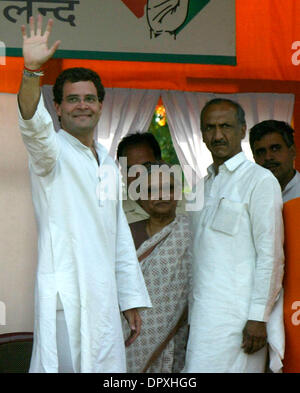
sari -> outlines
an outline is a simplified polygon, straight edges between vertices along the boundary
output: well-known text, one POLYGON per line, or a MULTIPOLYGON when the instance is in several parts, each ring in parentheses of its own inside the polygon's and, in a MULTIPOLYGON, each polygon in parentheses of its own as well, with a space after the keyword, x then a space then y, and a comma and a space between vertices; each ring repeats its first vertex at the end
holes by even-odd
MULTIPOLYGON (((184 366, 186 346, 188 337, 187 308, 189 291, 190 269, 190 251, 191 235, 189 223, 187 216, 182 214, 160 231, 145 241, 138 247, 137 252, 147 289, 152 302, 152 309, 139 310, 142 321, 142 327, 140 335, 130 346, 126 348, 127 372, 132 373, 140 373, 144 372, 155 373, 173 373, 180 372, 184 366)), ((123 327, 125 338, 129 335, 128 325, 124 322, 123 327)))

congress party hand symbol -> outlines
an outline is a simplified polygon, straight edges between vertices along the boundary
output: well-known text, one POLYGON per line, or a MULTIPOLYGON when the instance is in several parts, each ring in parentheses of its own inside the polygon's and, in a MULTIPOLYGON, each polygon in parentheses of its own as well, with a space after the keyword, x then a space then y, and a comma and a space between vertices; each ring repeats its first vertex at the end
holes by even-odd
POLYGON ((188 12, 189 0, 147 0, 147 18, 150 29, 151 39, 154 33, 154 38, 166 32, 172 35, 176 38, 176 30, 185 22, 188 12))

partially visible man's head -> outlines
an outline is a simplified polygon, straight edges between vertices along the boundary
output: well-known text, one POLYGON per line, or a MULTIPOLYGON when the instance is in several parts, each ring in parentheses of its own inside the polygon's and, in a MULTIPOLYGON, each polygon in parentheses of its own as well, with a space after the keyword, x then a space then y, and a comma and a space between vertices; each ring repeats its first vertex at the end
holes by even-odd
POLYGON ((250 144, 254 159, 256 163, 272 171, 280 183, 282 190, 293 177, 295 173, 294 166, 294 162, 296 155, 296 151, 294 143, 294 129, 287 123, 282 121, 272 120, 267 120, 259 123, 251 128, 249 136, 250 144))
POLYGON ((136 132, 128 135, 124 137, 118 145, 117 154, 118 161, 120 157, 128 157, 128 151, 130 148, 134 148, 142 146, 147 146, 151 150, 154 160, 145 160, 148 161, 161 160, 161 150, 159 144, 155 138, 154 135, 148 132, 144 133, 140 132, 136 132))
MULTIPOLYGON (((128 171, 132 165, 144 165, 147 163, 152 162, 157 160, 161 160, 161 150, 159 145, 153 134, 146 132, 148 133, 137 133, 131 134, 127 136, 122 139, 118 146, 117 153, 117 157, 118 161, 122 164, 121 158, 124 157, 126 158, 127 162, 126 168, 121 169, 128 171)), ((134 177, 127 177, 127 184, 129 184, 138 177, 136 176, 134 177)))
POLYGON ((201 112, 201 129, 204 142, 211 153, 215 164, 218 166, 235 155, 242 151, 241 142, 245 135, 246 129, 245 113, 242 107, 236 102, 228 99, 218 98, 210 101, 205 105, 201 112))
POLYGON ((54 103, 61 104, 63 97, 63 89, 66 82, 74 83, 84 81, 89 81, 93 83, 97 91, 97 95, 99 102, 103 102, 105 94, 105 91, 100 78, 98 74, 94 71, 90 69, 79 67, 75 67, 73 68, 69 68, 63 71, 58 77, 53 87, 54 103))

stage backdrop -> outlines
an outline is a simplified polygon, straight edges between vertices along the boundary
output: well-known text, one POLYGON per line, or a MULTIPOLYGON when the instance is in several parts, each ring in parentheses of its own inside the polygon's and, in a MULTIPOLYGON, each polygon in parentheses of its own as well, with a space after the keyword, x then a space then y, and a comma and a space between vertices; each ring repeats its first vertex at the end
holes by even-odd
POLYGON ((28 23, 30 16, 40 13, 47 19, 51 17, 56 22, 51 39, 55 40, 63 37, 61 46, 55 56, 65 58, 124 60, 153 61, 164 62, 236 65, 235 50, 235 0, 91 0, 16 0, 12 1, 0 0, 0 13, 1 39, 6 47, 6 56, 21 56, 21 35, 16 33, 17 25, 28 23))

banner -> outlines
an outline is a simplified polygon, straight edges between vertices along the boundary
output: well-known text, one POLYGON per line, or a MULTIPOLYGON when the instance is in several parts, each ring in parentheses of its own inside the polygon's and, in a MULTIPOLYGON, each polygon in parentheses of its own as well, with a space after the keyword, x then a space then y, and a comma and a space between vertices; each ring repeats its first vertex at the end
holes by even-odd
POLYGON ((121 60, 232 65, 236 65, 235 41, 235 0, 77 0, 0 0, 0 40, 5 44, 7 56, 21 56, 22 37, 20 31, 20 25, 28 23, 31 15, 35 16, 39 13, 44 16, 44 22, 49 18, 54 18, 54 25, 51 37, 51 43, 58 39, 63 42, 54 57, 67 58, 121 60))

